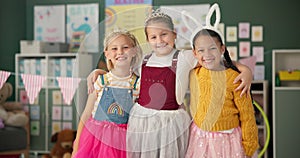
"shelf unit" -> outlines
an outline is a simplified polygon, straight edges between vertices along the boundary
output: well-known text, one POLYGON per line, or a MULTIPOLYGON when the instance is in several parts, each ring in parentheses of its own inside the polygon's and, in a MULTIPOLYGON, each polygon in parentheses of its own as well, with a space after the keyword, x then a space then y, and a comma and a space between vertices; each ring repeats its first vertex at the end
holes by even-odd
POLYGON ((28 104, 28 108, 30 113, 30 123, 31 127, 30 144, 30 152, 36 154, 45 153, 49 153, 53 145, 51 141, 51 137, 57 126, 60 126, 60 129, 63 129, 64 125, 67 125, 76 131, 79 119, 85 105, 87 97, 87 89, 86 78, 93 68, 92 63, 92 54, 70 53, 57 53, 27 54, 15 54, 15 73, 16 71, 15 84, 16 100, 21 101, 22 94, 25 90, 21 77, 21 73, 28 74, 43 75, 47 78, 43 85, 41 90, 34 104, 28 104), (63 102, 59 87, 55 78, 59 76, 82 78, 72 100, 71 105, 67 105, 63 102), (54 96, 57 96, 58 91, 61 97, 58 97, 60 101, 54 100, 54 96), (66 110, 68 113, 69 118, 64 117, 66 110), (55 114, 51 113, 57 109, 61 109, 55 114), (65 72, 67 68, 70 72, 65 72), (69 63, 66 65, 66 61, 69 63), (57 72, 61 72, 58 75, 57 72), (59 113, 59 116, 55 115, 59 113))
MULTIPOLYGON (((266 80, 254 80, 251 85, 252 93, 253 100, 257 102, 261 107, 261 108, 267 116, 269 112, 268 107, 268 81, 266 80)), ((267 127, 263 117, 260 111, 255 107, 255 112, 256 120, 258 128, 259 140, 259 152, 261 151, 265 144, 267 136, 267 127)), ((266 150, 264 154, 261 158, 268 158, 268 151, 266 150)))
POLYGON ((273 126, 273 158, 298 157, 298 143, 300 140, 300 124, 295 122, 300 119, 299 110, 300 112, 300 105, 299 101, 300 93, 300 80, 288 81, 280 81, 280 86, 276 86, 276 79, 278 71, 285 70, 296 69, 300 70, 300 49, 276 49, 272 51, 272 89, 272 96, 273 126))

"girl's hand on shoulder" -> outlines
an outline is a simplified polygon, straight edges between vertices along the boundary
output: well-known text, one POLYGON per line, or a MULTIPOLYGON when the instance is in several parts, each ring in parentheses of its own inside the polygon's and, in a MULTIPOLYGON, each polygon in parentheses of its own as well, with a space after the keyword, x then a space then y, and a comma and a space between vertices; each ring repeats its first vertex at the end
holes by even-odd
POLYGON ((94 70, 89 74, 87 78, 88 94, 92 93, 94 90, 94 84, 97 79, 98 76, 103 74, 107 73, 107 72, 101 69, 96 69, 94 70))
POLYGON ((246 94, 246 96, 250 95, 250 92, 252 80, 252 73, 250 69, 245 69, 245 71, 243 71, 235 78, 234 83, 234 84, 238 82, 239 81, 241 81, 241 83, 235 90, 235 91, 242 90, 240 97, 241 96, 245 94, 246 94))

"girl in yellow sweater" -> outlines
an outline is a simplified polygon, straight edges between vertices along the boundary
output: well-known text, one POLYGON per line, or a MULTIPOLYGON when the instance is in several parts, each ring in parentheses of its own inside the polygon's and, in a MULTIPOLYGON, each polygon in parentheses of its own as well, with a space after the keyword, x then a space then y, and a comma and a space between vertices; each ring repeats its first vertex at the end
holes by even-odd
MULTIPOLYGON (((212 158, 216 157, 229 158, 247 158, 253 156, 258 147, 258 133, 251 96, 244 95, 240 97, 241 91, 235 91, 236 87, 241 83, 232 84, 234 79, 239 75, 239 71, 232 63, 227 49, 226 49, 222 35, 214 26, 207 25, 203 28, 200 28, 193 34, 192 45, 194 55, 202 67, 195 68, 190 74, 191 112, 193 119, 190 130, 189 144, 186 158, 212 158), (225 56, 226 64, 223 62, 222 55, 225 56)), ((219 11, 218 5, 214 4, 207 16, 211 16, 212 12, 216 10, 217 21, 219 21, 219 11)))

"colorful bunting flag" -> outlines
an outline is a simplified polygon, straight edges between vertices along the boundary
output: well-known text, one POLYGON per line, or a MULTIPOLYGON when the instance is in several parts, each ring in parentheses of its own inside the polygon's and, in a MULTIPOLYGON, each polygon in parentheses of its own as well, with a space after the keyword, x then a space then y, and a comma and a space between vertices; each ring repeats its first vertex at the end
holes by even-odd
POLYGON ((75 93, 75 92, 78 87, 79 83, 82 80, 79 78, 61 77, 57 77, 58 84, 61 90, 64 101, 67 105, 71 105, 71 102, 75 93))
POLYGON ((0 89, 1 89, 3 85, 6 81, 10 75, 12 73, 5 71, 1 71, 0 69, 0 89))
POLYGON ((35 99, 39 93, 45 80, 46 80, 46 77, 44 76, 28 74, 21 74, 21 75, 27 95, 29 99, 29 103, 32 104, 33 104, 35 99))
POLYGON ((240 59, 239 61, 240 63, 245 65, 249 67, 251 69, 253 76, 254 74, 256 62, 256 56, 251 56, 249 57, 240 59))

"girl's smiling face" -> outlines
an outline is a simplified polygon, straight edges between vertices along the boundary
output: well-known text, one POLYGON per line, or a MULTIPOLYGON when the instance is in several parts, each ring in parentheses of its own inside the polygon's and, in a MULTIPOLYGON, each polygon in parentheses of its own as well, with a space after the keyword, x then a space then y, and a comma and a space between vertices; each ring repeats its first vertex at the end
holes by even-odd
POLYGON ((133 47, 133 43, 131 39, 128 37, 124 35, 119 35, 121 36, 118 36, 109 43, 107 49, 105 50, 105 54, 106 58, 110 60, 115 68, 121 68, 125 66, 126 67, 130 66, 132 59, 136 54, 135 48, 133 47))
POLYGON ((149 43, 152 49, 156 54, 158 56, 164 56, 170 54, 174 48, 175 44, 176 34, 173 30, 170 30, 166 24, 162 22, 158 23, 153 23, 146 27, 147 35, 147 40, 149 43))
POLYGON ((210 35, 200 35, 195 41, 194 46, 195 44, 195 48, 193 50, 194 55, 197 59, 199 63, 199 64, 208 69, 213 70, 224 70, 224 67, 222 63, 222 54, 223 54, 225 50, 225 46, 220 43, 217 39, 217 38, 209 36, 210 35))

